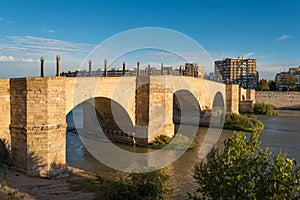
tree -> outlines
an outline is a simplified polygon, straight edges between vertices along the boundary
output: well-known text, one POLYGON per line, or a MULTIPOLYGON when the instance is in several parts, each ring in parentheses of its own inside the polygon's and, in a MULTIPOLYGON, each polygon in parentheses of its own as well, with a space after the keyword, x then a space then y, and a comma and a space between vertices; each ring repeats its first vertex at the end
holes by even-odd
POLYGON ((268 85, 269 85, 270 91, 276 91, 276 82, 272 80, 269 80, 268 85))
POLYGON ((257 87, 259 91, 269 91, 270 90, 268 82, 266 79, 262 79, 258 82, 258 86, 257 87))
POLYGON ((290 75, 288 81, 287 87, 287 91, 291 91, 290 90, 295 88, 295 85, 298 80, 295 76, 296 75, 290 75))
POLYGON ((241 132, 235 132, 225 143, 225 148, 218 150, 213 148, 207 156, 207 161, 196 164, 195 168, 194 177, 198 184, 197 192, 201 193, 199 197, 190 195, 190 198, 197 199, 295 199, 299 196, 300 172, 300 167, 296 168, 294 161, 287 158, 286 155, 279 152, 274 158, 270 158, 272 153, 267 149, 263 150, 260 146, 260 142, 258 140, 259 132, 253 134, 247 142, 245 133, 241 132))
POLYGON ((122 178, 118 181, 113 182, 110 186, 108 186, 105 193, 106 195, 106 199, 111 200, 117 200, 121 199, 126 200, 158 200, 165 199, 170 196, 172 191, 167 188, 166 184, 170 177, 163 169, 144 173, 133 173, 124 179, 122 178))

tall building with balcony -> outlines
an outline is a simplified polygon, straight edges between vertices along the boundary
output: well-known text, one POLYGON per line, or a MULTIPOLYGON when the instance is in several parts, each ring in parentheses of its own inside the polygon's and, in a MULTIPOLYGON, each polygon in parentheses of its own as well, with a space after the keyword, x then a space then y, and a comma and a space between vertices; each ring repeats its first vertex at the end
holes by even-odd
POLYGON ((257 88, 258 78, 258 73, 256 70, 256 59, 246 59, 245 60, 243 56, 236 58, 227 58, 223 60, 215 61, 215 81, 222 82, 228 84, 238 84, 242 87, 246 89, 255 89, 257 88))
POLYGON ((295 67, 289 68, 289 71, 277 73, 275 76, 276 89, 279 91, 283 91, 288 90, 288 87, 291 86, 300 87, 300 65, 299 67, 295 67), (294 83, 291 83, 291 77, 294 76, 296 80, 295 81, 294 83))

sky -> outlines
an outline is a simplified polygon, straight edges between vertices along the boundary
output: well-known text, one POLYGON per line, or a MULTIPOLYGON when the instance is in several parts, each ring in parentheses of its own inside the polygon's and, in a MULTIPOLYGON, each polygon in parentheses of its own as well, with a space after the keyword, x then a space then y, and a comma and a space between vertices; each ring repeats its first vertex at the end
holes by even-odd
MULTIPOLYGON (((30 0, 24 1, 12 0, 8 1, 0 0, 0 78, 19 77, 30 77, 39 76, 40 56, 45 57, 45 72, 47 76, 55 75, 55 56, 60 54, 62 65, 62 71, 76 70, 82 67, 94 48, 113 37, 125 31, 138 28, 149 27, 158 27, 179 32, 200 45, 213 61, 231 57, 243 56, 257 59, 257 69, 260 73, 260 78, 274 79, 275 73, 286 70, 290 67, 300 67, 300 1, 296 0, 276 1, 261 0, 217 1, 195 1, 187 0, 177 1, 147 0, 115 1, 86 0, 60 1, 53 0, 49 1, 30 0)), ((188 55, 188 61, 194 62, 193 55, 201 53, 193 49, 185 48, 186 52, 179 52, 183 55, 188 55)), ((115 49, 123 47, 130 42, 124 40, 116 44, 116 38, 111 45, 118 45, 115 49)), ((152 33, 147 33, 137 37, 147 40, 153 37, 152 33)), ((160 54, 157 60, 161 61, 162 52, 150 52, 152 56, 160 54)), ((175 39, 174 43, 188 47, 189 45, 175 39)), ((95 61, 92 66, 101 67, 101 63, 95 61)), ((211 67, 206 67, 205 72, 213 71, 211 67)), ((156 35, 159 42, 169 38, 160 38, 156 35)), ((131 37, 130 41, 135 42, 136 37, 131 37)), ((149 51, 140 51, 140 54, 144 53, 149 54, 149 51)), ((107 52, 102 49, 105 57, 107 52)), ((123 55, 113 55, 118 58, 123 55)), ((138 55, 132 58, 138 59, 138 55)))

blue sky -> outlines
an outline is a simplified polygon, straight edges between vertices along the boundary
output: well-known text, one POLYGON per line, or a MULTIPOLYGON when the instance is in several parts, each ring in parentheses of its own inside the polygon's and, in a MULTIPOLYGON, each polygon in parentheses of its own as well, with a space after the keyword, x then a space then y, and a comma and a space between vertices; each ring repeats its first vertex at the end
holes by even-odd
MULTIPOLYGON (((275 73, 293 66, 300 66, 300 22, 300 1, 296 0, 292 1, 190 1, 164 1, 160 0, 144 1, 90 1, 86 0, 78 1, 37 1, 1 1, 0 12, 0 78, 10 77, 39 76, 39 58, 43 55, 46 59, 46 75, 55 75, 55 55, 60 54, 62 58, 62 70, 75 70, 94 47, 111 36, 130 29, 144 27, 159 27, 171 29, 182 33, 192 38, 200 44, 214 60, 243 55, 257 59, 257 68, 262 78, 273 79, 275 73)), ((208 68, 207 72, 212 71, 208 68)))

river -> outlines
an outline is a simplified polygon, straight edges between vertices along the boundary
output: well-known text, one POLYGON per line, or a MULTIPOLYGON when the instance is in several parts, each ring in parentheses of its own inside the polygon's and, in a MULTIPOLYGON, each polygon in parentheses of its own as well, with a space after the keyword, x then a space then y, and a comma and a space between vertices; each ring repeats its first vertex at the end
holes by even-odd
MULTIPOLYGON (((300 119, 299 121, 300 111, 279 111, 279 116, 257 116, 264 123, 265 128, 260 137, 262 143, 262 147, 270 147, 271 152, 278 152, 280 148, 284 152, 288 152, 288 157, 293 158, 300 164, 300 119)), ((197 143, 196 147, 187 151, 177 160, 167 167, 168 172, 171 176, 171 180, 169 182, 169 187, 173 189, 172 199, 185 199, 187 192, 194 192, 196 187, 193 177, 193 170, 196 163, 200 161, 199 156, 199 150, 208 129, 200 126, 194 141, 197 143)), ((79 168, 96 174, 105 179, 116 179, 120 176, 126 175, 125 173, 109 168, 94 158, 83 146, 77 134, 69 132, 67 134, 67 163, 71 166, 79 168)), ((227 130, 223 130, 221 135, 217 143, 217 146, 222 146, 224 140, 232 134, 232 131, 227 130)), ((133 147, 126 145, 118 144, 119 147, 135 152, 146 152, 145 148, 133 147)))

